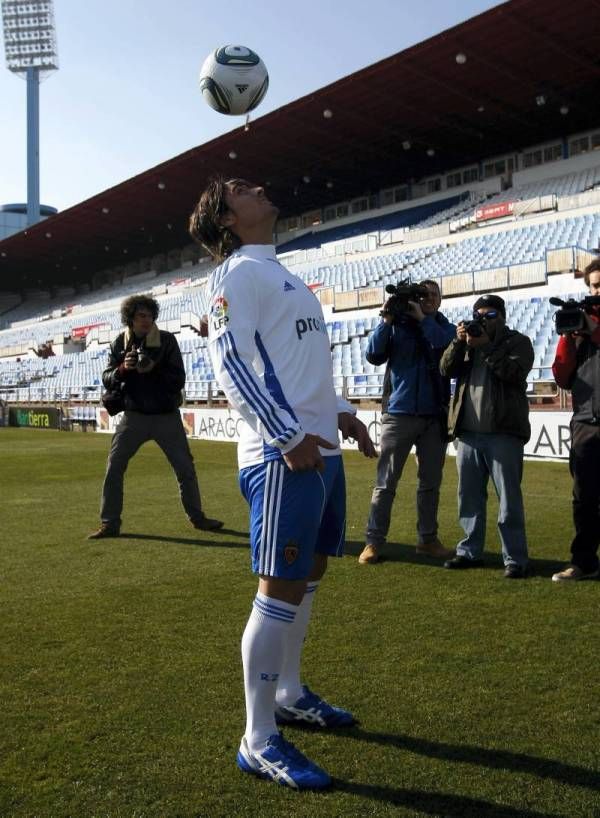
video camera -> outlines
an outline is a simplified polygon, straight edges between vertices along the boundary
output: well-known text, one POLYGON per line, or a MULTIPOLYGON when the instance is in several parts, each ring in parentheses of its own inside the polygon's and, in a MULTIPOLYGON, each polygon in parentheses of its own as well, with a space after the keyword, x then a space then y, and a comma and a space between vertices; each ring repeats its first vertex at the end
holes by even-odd
POLYGON ((386 301, 384 308, 380 313, 381 317, 391 316, 396 323, 409 309, 409 301, 418 302, 422 299, 426 298, 429 294, 428 288, 422 285, 410 283, 410 277, 399 281, 396 285, 390 284, 386 285, 385 291, 392 296, 386 301))
POLYGON ((552 297, 549 299, 550 303, 561 308, 555 314, 554 318, 557 334, 565 334, 580 331, 586 328, 585 314, 591 312, 593 308, 600 305, 600 296, 586 296, 582 300, 578 301, 572 298, 565 301, 557 297, 552 297))

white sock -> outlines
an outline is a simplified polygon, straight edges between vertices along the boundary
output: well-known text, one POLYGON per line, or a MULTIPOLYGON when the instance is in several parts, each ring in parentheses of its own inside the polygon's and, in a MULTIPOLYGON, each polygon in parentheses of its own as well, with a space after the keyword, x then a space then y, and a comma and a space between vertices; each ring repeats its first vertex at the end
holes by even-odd
POLYGON ((242 638, 242 654, 247 718, 245 736, 249 748, 253 752, 263 749, 268 738, 274 733, 278 732, 274 716, 275 696, 284 656, 286 642, 299 606, 297 606, 269 597, 257 592, 249 619, 242 638))
POLYGON ((300 605, 293 623, 289 628, 286 639, 284 658, 277 688, 276 699, 278 705, 293 705, 303 694, 300 673, 301 656, 311 614, 313 601, 319 582, 308 582, 306 592, 300 605))

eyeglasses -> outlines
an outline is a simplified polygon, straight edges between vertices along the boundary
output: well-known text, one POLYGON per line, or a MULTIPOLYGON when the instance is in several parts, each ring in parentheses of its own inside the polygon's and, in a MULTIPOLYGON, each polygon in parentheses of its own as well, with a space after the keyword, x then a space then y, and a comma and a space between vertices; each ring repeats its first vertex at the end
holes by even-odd
POLYGON ((473 313, 474 318, 479 319, 483 319, 487 320, 492 319, 496 319, 500 314, 498 310, 490 310, 485 313, 479 313, 478 310, 474 310, 473 313))

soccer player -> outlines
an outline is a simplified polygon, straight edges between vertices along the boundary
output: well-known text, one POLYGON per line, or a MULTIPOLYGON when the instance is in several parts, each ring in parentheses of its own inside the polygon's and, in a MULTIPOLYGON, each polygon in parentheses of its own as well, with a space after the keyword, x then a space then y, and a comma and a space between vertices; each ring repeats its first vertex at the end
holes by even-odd
POLYGON ((209 348, 215 374, 230 403, 246 420, 238 449, 240 488, 250 507, 252 570, 259 575, 258 590, 242 640, 247 723, 236 761, 242 770, 296 789, 327 787, 331 777, 303 755, 279 733, 277 724, 303 723, 322 728, 350 725, 356 721, 349 711, 330 705, 300 682, 300 660, 315 592, 326 569, 328 556, 342 554, 345 531, 345 482, 337 431, 356 440, 365 457, 376 456, 365 425, 356 418, 350 405, 336 396, 333 385, 330 344, 320 304, 308 287, 279 263, 271 240, 278 211, 265 195, 263 188, 240 179, 216 179, 205 189, 190 219, 190 232, 221 264, 211 275, 207 285, 209 304, 209 348))

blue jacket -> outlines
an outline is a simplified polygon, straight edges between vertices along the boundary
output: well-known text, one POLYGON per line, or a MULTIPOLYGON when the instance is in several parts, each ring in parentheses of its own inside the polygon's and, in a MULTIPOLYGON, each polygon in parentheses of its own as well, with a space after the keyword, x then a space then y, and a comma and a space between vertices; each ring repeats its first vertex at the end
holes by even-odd
POLYGON ((439 362, 445 349, 455 337, 456 327, 439 312, 434 315, 427 315, 420 324, 410 317, 390 325, 382 321, 369 336, 366 357, 369 362, 377 366, 387 362, 383 392, 382 409, 392 414, 437 415, 447 410, 450 395, 449 380, 439 373, 439 362))

